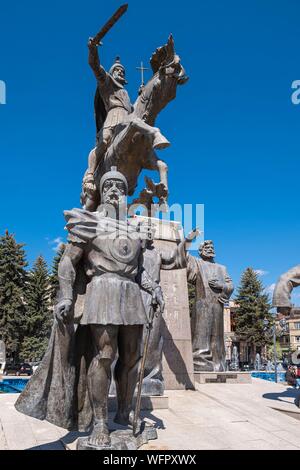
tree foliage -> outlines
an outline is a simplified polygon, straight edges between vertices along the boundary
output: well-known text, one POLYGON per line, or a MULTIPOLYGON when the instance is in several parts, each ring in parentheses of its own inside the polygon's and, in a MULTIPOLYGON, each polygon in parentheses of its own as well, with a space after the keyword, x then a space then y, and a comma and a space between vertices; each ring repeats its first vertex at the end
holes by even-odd
POLYGON ((0 333, 3 341, 5 342, 7 354, 17 360, 19 355, 20 345, 23 339, 24 329, 25 308, 24 297, 24 290, 26 279, 26 269, 27 263, 25 257, 25 252, 23 248, 24 244, 20 244, 16 242, 14 235, 6 231, 5 235, 0 238, 0 333))
POLYGON ((271 342, 269 333, 268 335, 264 324, 264 319, 268 320, 269 323, 268 328, 273 325, 273 318, 270 312, 270 305, 268 295, 265 293, 264 288, 257 274, 253 269, 249 267, 244 272, 241 279, 241 283, 238 289, 238 294, 235 300, 237 305, 236 314, 236 333, 241 339, 257 346, 262 346, 271 342))
POLYGON ((28 274, 25 293, 26 311, 24 326, 24 338, 21 347, 20 355, 23 360, 34 361, 40 360, 44 354, 47 346, 53 319, 50 296, 50 283, 47 264, 41 255, 36 260, 32 269, 28 274))
POLYGON ((50 278, 50 295, 52 304, 54 304, 56 299, 59 286, 58 273, 58 266, 64 252, 66 244, 61 244, 56 255, 53 260, 52 268, 50 278))

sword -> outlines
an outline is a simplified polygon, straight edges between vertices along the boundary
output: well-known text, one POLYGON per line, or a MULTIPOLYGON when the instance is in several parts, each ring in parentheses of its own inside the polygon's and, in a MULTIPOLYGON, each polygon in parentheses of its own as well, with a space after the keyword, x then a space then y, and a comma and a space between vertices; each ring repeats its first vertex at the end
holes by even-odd
POLYGON ((119 8, 106 23, 102 28, 95 36, 92 40, 95 45, 97 45, 101 44, 101 40, 108 32, 127 10, 128 8, 128 4, 125 4, 119 7, 119 8))
POLYGON ((149 314, 149 322, 147 325, 147 331, 144 345, 141 365, 139 374, 139 378, 137 396, 133 422, 133 435, 135 436, 136 434, 138 421, 140 413, 141 405, 141 398, 142 386, 144 375, 145 365, 147 356, 151 330, 152 330, 155 311, 152 305, 149 314))

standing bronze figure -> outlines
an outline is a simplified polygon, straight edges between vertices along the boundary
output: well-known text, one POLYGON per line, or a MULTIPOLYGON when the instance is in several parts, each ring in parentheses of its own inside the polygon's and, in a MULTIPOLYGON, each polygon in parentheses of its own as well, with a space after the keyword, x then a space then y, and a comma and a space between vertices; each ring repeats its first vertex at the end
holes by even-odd
POLYGON ((194 369, 196 371, 225 371, 226 357, 224 339, 224 305, 229 299, 234 289, 233 283, 227 273, 226 267, 214 262, 215 254, 213 241, 207 240, 199 248, 199 259, 187 254, 187 269, 188 281, 196 285, 196 299, 191 318, 192 341, 194 369))
POLYGON ((56 320, 48 350, 39 368, 16 403, 17 410, 40 419, 45 419, 67 429, 92 430, 87 444, 97 447, 110 447, 110 436, 108 426, 108 394, 111 377, 111 365, 118 350, 118 358, 114 373, 119 407, 114 421, 125 426, 133 422, 133 396, 137 381, 143 326, 148 321, 139 289, 143 289, 151 294, 152 305, 158 305, 163 312, 164 303, 160 286, 148 275, 143 265, 144 235, 135 224, 130 224, 126 218, 126 205, 127 183, 125 177, 114 168, 101 178, 100 187, 103 203, 95 213, 80 209, 65 211, 69 241, 59 266, 60 299, 55 309, 56 320), (76 333, 74 326, 78 322, 76 333))
MULTIPOLYGON (((152 236, 147 237, 146 245, 143 251, 143 259, 144 266, 147 272, 155 282, 159 285, 161 276, 161 270, 170 270, 179 268, 183 266, 185 262, 185 256, 186 244, 192 237, 191 233, 188 239, 183 240, 174 249, 168 249, 156 246, 154 240, 154 235, 155 229, 150 223, 148 226, 152 232, 152 236)), ((149 339, 149 351, 145 363, 143 386, 142 390, 144 395, 163 395, 164 391, 164 383, 162 369, 163 339, 162 333, 163 323, 162 315, 155 315, 153 319, 151 335, 149 339)), ((151 295, 147 291, 143 290, 141 292, 145 309, 148 317, 151 317, 152 305, 151 295)), ((147 325, 144 328, 143 342, 144 342, 148 332, 147 325)))

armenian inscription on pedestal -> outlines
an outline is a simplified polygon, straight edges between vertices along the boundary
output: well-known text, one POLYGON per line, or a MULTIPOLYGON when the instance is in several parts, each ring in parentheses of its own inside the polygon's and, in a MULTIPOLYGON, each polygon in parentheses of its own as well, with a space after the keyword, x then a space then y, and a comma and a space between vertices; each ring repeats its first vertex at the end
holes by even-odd
MULTIPOLYGON (((188 300, 187 278, 186 269, 161 270, 161 286, 163 290, 165 302, 165 309, 163 317, 162 335, 164 339, 163 348, 163 374, 166 390, 177 389, 192 389, 194 385, 190 320, 188 300)), ((163 230, 161 226, 158 234, 155 235, 155 245, 159 248, 166 250, 174 248, 174 244, 178 244, 183 237, 183 233, 180 224, 173 222, 160 221, 160 225, 163 225, 163 230)))

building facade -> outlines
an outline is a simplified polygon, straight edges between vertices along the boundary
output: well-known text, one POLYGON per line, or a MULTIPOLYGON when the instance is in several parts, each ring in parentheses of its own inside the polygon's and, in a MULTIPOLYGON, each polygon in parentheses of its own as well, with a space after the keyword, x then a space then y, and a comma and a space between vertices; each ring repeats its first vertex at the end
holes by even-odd
MULTIPOLYGON (((298 307, 293 309, 293 313, 290 317, 285 317, 286 323, 287 324, 286 331, 280 334, 279 339, 279 343, 283 353, 285 354, 290 354, 296 351, 300 351, 300 308, 298 307)), ((280 321, 283 317, 278 314, 276 321, 276 325, 279 333, 281 329, 280 325, 280 321)))
MULTIPOLYGON (((243 367, 245 365, 254 365, 256 355, 258 352, 261 356, 262 360, 266 360, 267 352, 265 347, 259 347, 249 342, 240 339, 235 330, 235 320, 236 316, 237 304, 233 301, 229 301, 229 303, 225 305, 224 312, 224 334, 226 353, 226 360, 228 364, 231 362, 232 354, 233 347, 236 346, 238 351, 239 357, 240 366, 243 367)), ((300 329, 299 334, 300 336, 300 329)))

